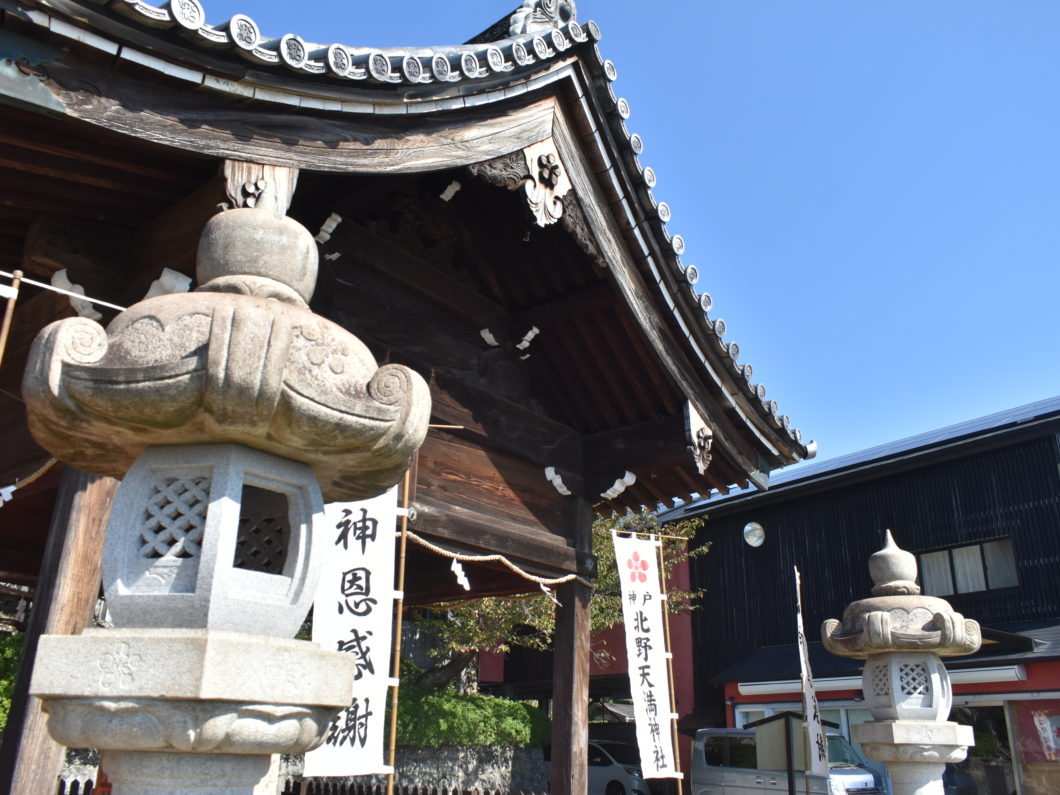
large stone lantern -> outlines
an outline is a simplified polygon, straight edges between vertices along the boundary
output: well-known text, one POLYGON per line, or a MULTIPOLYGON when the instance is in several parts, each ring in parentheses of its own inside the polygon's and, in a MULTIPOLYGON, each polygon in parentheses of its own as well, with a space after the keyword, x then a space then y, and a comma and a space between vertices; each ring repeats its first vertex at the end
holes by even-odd
POLYGON ((853 727, 853 738, 871 759, 886 762, 895 795, 944 795, 942 776, 946 763, 962 761, 974 740, 972 728, 947 721, 953 700, 950 680, 940 657, 972 654, 982 645, 979 624, 954 612, 946 600, 920 594, 915 556, 898 548, 888 530, 885 547, 871 556, 869 566, 874 585, 871 598, 852 602, 844 611, 842 622, 830 618, 822 626, 823 645, 835 655, 866 660, 861 682, 866 702, 875 720, 853 727))
POLYGON ((249 205, 226 210, 210 219, 200 241, 195 292, 145 299, 119 315, 106 329, 84 318, 64 319, 45 328, 34 343, 23 386, 32 431, 39 442, 65 463, 88 471, 123 478, 110 517, 104 551, 104 590, 116 628, 42 638, 30 691, 42 699, 52 736, 64 745, 99 748, 115 794, 188 792, 239 795, 253 793, 269 767, 269 754, 302 752, 319 745, 335 712, 351 702, 356 660, 293 638, 312 604, 326 529, 321 527, 324 500, 361 498, 380 493, 396 481, 425 437, 430 404, 427 386, 417 374, 396 364, 379 367, 359 339, 308 309, 317 271, 317 247, 306 229, 280 212, 290 194, 257 180, 228 195, 249 205))

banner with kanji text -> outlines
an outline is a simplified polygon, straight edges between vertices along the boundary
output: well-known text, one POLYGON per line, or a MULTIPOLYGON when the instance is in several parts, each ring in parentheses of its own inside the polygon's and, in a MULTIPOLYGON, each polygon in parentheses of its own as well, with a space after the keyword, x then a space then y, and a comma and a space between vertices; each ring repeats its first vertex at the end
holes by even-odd
POLYGON ((675 760, 672 727, 673 714, 664 621, 664 600, 658 562, 658 540, 622 537, 612 532, 620 578, 628 665, 637 739, 640 752, 642 775, 646 778, 674 778, 680 776, 675 760))
POLYGON ((386 742, 385 716, 391 665, 395 571, 395 551, 397 520, 397 487, 378 497, 358 502, 332 503, 325 506, 325 524, 332 536, 325 539, 327 551, 315 600, 312 639, 324 648, 352 655, 357 659, 352 703, 331 722, 323 745, 305 755, 305 777, 370 775, 392 772, 383 759, 386 742))

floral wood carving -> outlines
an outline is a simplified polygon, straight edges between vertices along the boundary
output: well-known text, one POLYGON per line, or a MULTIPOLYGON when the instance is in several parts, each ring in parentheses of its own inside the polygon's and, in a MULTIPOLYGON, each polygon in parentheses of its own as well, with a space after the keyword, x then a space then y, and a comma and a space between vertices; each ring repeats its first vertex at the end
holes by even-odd
POLYGON ((552 141, 548 140, 530 146, 520 152, 515 152, 486 162, 470 165, 469 170, 492 184, 514 190, 523 187, 528 203, 537 225, 543 227, 553 224, 563 216, 564 210, 563 198, 573 187, 552 141))
POLYGON ((261 207, 283 215, 289 206, 297 181, 298 173, 296 169, 232 160, 225 160, 224 167, 227 199, 226 209, 248 208, 261 207))
POLYGON ((687 416, 687 427, 689 443, 688 449, 700 475, 704 475, 712 460, 712 455, 711 451, 714 438, 713 431, 700 416, 693 406, 689 402, 686 406, 687 416))
POLYGON ((526 160, 521 151, 517 151, 491 160, 470 165, 469 170, 473 175, 477 176, 494 185, 514 191, 531 178, 526 164, 526 160))
POLYGON ((523 184, 531 211, 537 224, 542 227, 553 224, 562 217, 564 209, 562 198, 571 190, 571 184, 552 141, 548 140, 528 147, 523 152, 531 178, 523 184))

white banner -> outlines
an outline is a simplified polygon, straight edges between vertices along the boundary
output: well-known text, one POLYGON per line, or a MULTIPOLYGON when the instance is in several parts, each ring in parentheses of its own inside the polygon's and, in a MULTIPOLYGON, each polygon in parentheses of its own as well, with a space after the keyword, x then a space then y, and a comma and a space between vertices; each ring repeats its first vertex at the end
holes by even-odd
POLYGON ((646 778, 675 778, 680 776, 676 769, 671 722, 674 718, 670 697, 668 657, 665 646, 663 599, 658 562, 657 541, 619 536, 613 532, 616 560, 620 576, 628 667, 642 774, 646 778))
POLYGON ((353 701, 330 724, 324 745, 306 755, 304 776, 311 777, 382 774, 391 772, 384 759, 387 731, 385 717, 391 666, 397 514, 397 487, 378 497, 360 502, 332 503, 325 506, 326 527, 334 528, 315 599, 312 638, 324 648, 355 655, 357 662, 353 701))
POLYGON ((808 756, 809 768, 806 772, 812 775, 828 777, 829 773, 829 766, 826 740, 820 715, 819 705, 809 660, 808 644, 805 636, 801 603, 801 581, 798 569, 795 566, 796 614, 803 699, 804 718, 809 740, 808 756))

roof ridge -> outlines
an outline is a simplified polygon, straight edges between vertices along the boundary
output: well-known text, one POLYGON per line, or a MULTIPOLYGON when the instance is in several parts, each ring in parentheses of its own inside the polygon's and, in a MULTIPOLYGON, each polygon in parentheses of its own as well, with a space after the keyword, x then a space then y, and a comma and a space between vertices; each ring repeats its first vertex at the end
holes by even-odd
POLYGON ((509 20, 509 37, 490 42, 424 47, 389 47, 379 48, 310 42, 291 32, 276 38, 266 37, 251 16, 237 13, 220 25, 208 24, 201 0, 171 0, 157 7, 143 0, 119 0, 110 6, 118 13, 141 24, 161 30, 173 30, 201 47, 229 50, 260 66, 282 66, 299 73, 383 84, 415 84, 444 83, 481 79, 552 60, 575 44, 601 38, 599 28, 591 21, 584 27, 577 22, 574 0, 525 0, 509 20))

